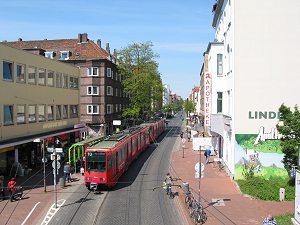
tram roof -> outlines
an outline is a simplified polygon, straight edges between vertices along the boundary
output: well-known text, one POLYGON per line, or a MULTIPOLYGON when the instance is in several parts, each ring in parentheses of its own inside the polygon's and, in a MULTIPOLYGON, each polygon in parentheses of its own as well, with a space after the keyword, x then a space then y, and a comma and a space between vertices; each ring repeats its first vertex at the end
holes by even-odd
POLYGON ((127 129, 120 132, 107 137, 102 141, 96 144, 89 148, 94 149, 106 149, 114 147, 114 146, 125 138, 132 134, 133 134, 142 129, 143 129, 143 127, 137 126, 136 127, 132 127, 127 129))
POLYGON ((96 136, 98 137, 94 137, 86 139, 80 142, 75 143, 77 144, 84 144, 89 143, 102 138, 103 140, 104 138, 105 137, 96 136))

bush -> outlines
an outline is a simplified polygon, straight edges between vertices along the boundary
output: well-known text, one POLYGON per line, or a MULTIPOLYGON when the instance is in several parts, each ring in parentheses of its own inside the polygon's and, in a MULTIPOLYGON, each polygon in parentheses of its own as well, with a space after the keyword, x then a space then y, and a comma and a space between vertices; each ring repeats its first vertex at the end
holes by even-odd
POLYGON ((283 214, 285 215, 276 216, 275 218, 277 222, 277 224, 284 225, 291 225, 293 224, 291 220, 291 219, 293 216, 293 214, 283 214))
POLYGON ((258 199, 264 200, 279 201, 279 189, 281 188, 285 188, 285 200, 290 201, 290 200, 294 200, 295 192, 295 187, 290 185, 289 184, 289 179, 285 179, 278 177, 272 177, 268 180, 267 180, 262 177, 258 177, 254 176, 255 177, 250 177, 249 179, 243 180, 237 180, 237 182, 239 186, 242 193, 246 194, 258 199))

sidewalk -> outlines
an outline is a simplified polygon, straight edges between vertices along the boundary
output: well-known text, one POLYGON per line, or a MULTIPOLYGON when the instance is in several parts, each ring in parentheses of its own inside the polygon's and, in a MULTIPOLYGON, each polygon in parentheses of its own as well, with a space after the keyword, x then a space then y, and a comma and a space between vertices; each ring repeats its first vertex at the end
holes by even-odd
MULTIPOLYGON (((263 219, 270 213, 274 216, 294 212, 294 201, 288 202, 279 202, 265 201, 252 199, 241 194, 236 185, 226 174, 224 170, 220 171, 218 167, 214 168, 213 163, 205 164, 205 158, 201 150, 201 162, 203 162, 205 166, 204 171, 204 178, 201 179, 200 184, 200 190, 203 204, 208 218, 205 224, 210 225, 226 224, 227 225, 235 224, 240 225, 247 225, 262 224, 263 219), (207 205, 212 202, 213 202, 213 199, 225 199, 224 204, 223 202, 207 205)), ((181 178, 183 182, 188 182, 195 197, 198 198, 199 183, 199 179, 195 177, 195 165, 199 160, 199 151, 192 151, 192 141, 185 144, 184 158, 183 159, 182 149, 176 144, 172 156, 170 170, 173 176, 181 178)), ((179 191, 180 209, 185 209, 185 220, 189 221, 189 224, 193 224, 191 219, 189 217, 187 207, 184 201, 184 195, 181 189, 179 191)), ((213 156, 209 161, 213 162, 213 156)))
MULTIPOLYGON (((31 189, 25 190, 22 200, 11 202, 8 200, 0 200, 0 225, 14 225, 21 224, 28 225, 41 224, 50 207, 52 206, 55 200, 54 185, 47 185, 47 190, 45 193, 43 185, 39 185, 38 187, 31 189)), ((57 200, 64 198, 71 194, 75 192, 76 190, 84 180, 82 175, 78 173, 73 175, 74 181, 70 183, 66 183, 66 187, 62 188, 58 182, 57 186, 57 200)), ((39 180, 43 179, 43 175, 41 173, 37 173, 30 181, 26 181, 27 177, 18 177, 17 180, 18 185, 24 186, 28 183, 34 184, 38 183, 39 180)), ((53 175, 51 174, 47 180, 47 184, 53 184, 53 175), (48 179, 52 180, 51 183, 48 179)))

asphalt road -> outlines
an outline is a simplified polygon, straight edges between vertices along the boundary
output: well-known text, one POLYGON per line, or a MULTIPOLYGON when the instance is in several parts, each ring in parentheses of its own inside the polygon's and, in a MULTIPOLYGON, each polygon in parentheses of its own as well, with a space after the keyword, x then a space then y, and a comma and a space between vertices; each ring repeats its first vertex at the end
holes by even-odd
POLYGON ((153 188, 161 186, 166 174, 169 170, 170 160, 170 156, 180 132, 182 122, 179 115, 169 121, 166 131, 158 138, 156 143, 150 145, 148 149, 141 154, 138 159, 133 162, 127 171, 123 174, 118 183, 111 191, 102 192, 102 194, 96 195, 87 191, 84 185, 80 186, 66 197, 66 201, 50 222, 49 225, 60 224, 78 224, 125 225, 179 225, 183 224, 177 211, 174 199, 169 199, 162 188, 158 188, 153 192, 153 188))

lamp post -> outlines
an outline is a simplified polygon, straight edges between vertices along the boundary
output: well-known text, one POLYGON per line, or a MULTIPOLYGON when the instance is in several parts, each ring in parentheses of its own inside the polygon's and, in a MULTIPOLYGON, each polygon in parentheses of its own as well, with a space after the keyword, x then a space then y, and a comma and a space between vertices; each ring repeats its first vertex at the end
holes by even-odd
POLYGON ((44 192, 46 192, 46 168, 45 163, 46 165, 45 149, 45 140, 42 140, 41 142, 41 146, 43 154, 43 172, 44 188, 44 192))
POLYGON ((199 191, 198 189, 198 201, 200 204, 201 200, 200 191, 200 187, 202 172, 201 157, 201 145, 199 148, 199 174, 198 187, 199 191))

